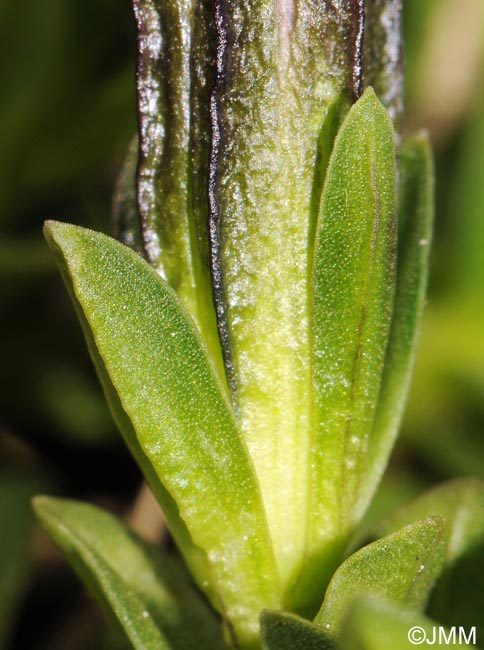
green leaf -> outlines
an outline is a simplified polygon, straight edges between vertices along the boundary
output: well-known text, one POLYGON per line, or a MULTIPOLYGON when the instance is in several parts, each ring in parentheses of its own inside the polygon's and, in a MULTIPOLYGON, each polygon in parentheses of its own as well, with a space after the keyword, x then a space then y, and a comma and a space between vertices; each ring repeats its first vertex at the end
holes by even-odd
POLYGON ((261 616, 261 633, 263 650, 335 650, 336 645, 333 639, 326 636, 322 630, 308 621, 293 614, 285 612, 264 611, 261 616))
POLYGON ((46 234, 79 314, 97 370, 119 427, 163 508, 179 545, 203 589, 218 592, 215 604, 231 622, 242 644, 257 634, 259 612, 264 607, 278 608, 278 579, 260 491, 248 454, 222 387, 193 324, 171 289, 138 255, 106 236, 73 226, 50 222, 46 227, 46 234))
POLYGON ((361 593, 368 593, 395 601, 420 610, 425 605, 432 587, 442 568, 444 551, 443 538, 444 520, 438 517, 434 518, 430 517, 406 527, 363 548, 347 558, 335 573, 328 587, 323 604, 314 622, 325 630, 330 636, 338 636, 345 613, 356 596, 361 593))
POLYGON ((36 490, 35 481, 27 477, 19 476, 10 471, 2 470, 0 474, 0 646, 2 650, 8 647, 9 636, 12 625, 15 621, 15 614, 27 581, 30 556, 30 537, 32 526, 32 516, 30 508, 30 498, 36 490))
POLYGON ((308 271, 312 240, 323 180, 328 144, 320 134, 332 134, 347 106, 357 80, 353 80, 362 25, 355 7, 331 9, 326 3, 301 0, 296 3, 261 0, 247 4, 215 0, 218 43, 217 79, 211 100, 213 136, 209 183, 211 249, 216 305, 226 366, 242 429, 259 477, 276 554, 284 586, 291 587, 304 559, 307 498, 308 445, 311 427, 307 416, 311 401, 308 322, 308 271))
POLYGON ((307 543, 307 567, 298 585, 299 598, 315 599, 322 592, 345 546, 349 532, 359 518, 355 510, 361 478, 365 471, 371 431, 377 405, 392 314, 395 279, 396 217, 395 158, 392 123, 385 110, 370 88, 351 109, 338 134, 327 172, 316 236, 312 282, 313 289, 311 322, 313 359, 314 431, 311 443, 309 511, 311 515, 307 543))
POLYGON ((406 650, 413 650, 417 647, 426 647, 430 645, 454 649, 465 647, 475 647, 463 642, 472 639, 472 628, 463 628, 465 640, 458 628, 454 632, 412 610, 390 602, 367 596, 360 596, 354 602, 344 620, 340 641, 340 647, 344 650, 387 650, 391 649, 406 650), (459 643, 459 633, 463 643, 459 643), (413 644, 410 639, 414 640, 413 644))
POLYGON ((430 491, 412 503, 401 508, 392 516, 386 519, 378 528, 379 534, 386 534, 400 527, 425 516, 442 515, 446 523, 444 534, 445 546, 445 561, 444 570, 433 592, 429 607, 429 613, 437 619, 450 626, 478 627, 478 638, 484 631, 484 482, 472 479, 457 479, 444 484, 430 491))
POLYGON ((208 0, 134 0, 134 8, 138 31, 137 87, 140 142, 137 184, 138 205, 143 243, 147 259, 172 286, 196 322, 222 377, 224 376, 209 274, 206 185, 209 153, 209 91, 213 84, 215 49, 213 21, 208 0))
POLYGON ((394 310, 377 412, 372 432, 368 456, 365 460, 366 468, 359 492, 359 504, 357 508, 360 513, 364 512, 382 475, 395 440, 405 404, 413 368, 425 301, 434 209, 433 202, 433 169, 430 145, 427 134, 419 134, 404 142, 401 148, 399 161, 400 175, 399 186, 397 280, 394 310))
POLYGON ((203 647, 218 650, 225 648, 220 623, 195 591, 173 557, 162 557, 157 548, 151 547, 125 528, 117 518, 93 506, 73 501, 37 496, 34 500, 34 509, 47 533, 64 552, 85 583, 116 618, 136 650, 198 650, 203 647))

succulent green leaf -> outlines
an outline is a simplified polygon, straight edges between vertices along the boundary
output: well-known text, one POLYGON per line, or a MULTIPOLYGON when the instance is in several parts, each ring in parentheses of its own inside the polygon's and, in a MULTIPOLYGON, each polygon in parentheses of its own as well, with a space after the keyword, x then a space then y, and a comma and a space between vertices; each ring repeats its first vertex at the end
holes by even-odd
POLYGON ((401 22, 402 0, 372 0, 364 3, 365 21, 362 54, 362 76, 364 88, 371 86, 387 109, 392 119, 397 125, 403 109, 403 70, 402 59, 401 22))
POLYGON ((139 225, 139 220, 137 202, 136 181, 138 158, 138 139, 135 135, 129 144, 122 167, 117 180, 113 196, 112 207, 113 233, 117 239, 137 252, 142 253, 143 247, 139 225))
POLYGON ((348 534, 357 519, 355 509, 360 481, 364 473, 378 398, 392 314, 395 279, 396 217, 396 174, 392 124, 388 113, 369 88, 351 109, 338 134, 328 167, 317 228, 312 279, 311 339, 314 406, 312 415, 313 427, 309 464, 311 468, 309 503, 310 518, 307 542, 307 567, 296 588, 302 597, 314 598, 319 594, 310 592, 311 588, 323 590, 346 543, 348 534))
POLYGON ((394 601, 421 610, 426 603, 431 589, 443 566, 444 556, 443 532, 444 520, 438 517, 429 518, 410 525, 361 549, 346 559, 335 573, 328 587, 323 604, 314 622, 321 627, 330 635, 335 637, 339 634, 345 614, 355 597, 361 593, 367 593, 394 601))
POLYGON ((264 611, 261 616, 261 633, 263 650, 336 650, 336 645, 333 639, 325 635, 324 631, 308 621, 291 613, 283 612, 264 611))
POLYGON ((220 622, 191 585, 188 578, 172 558, 161 556, 158 549, 148 545, 131 532, 114 516, 96 507, 74 501, 37 496, 34 500, 34 509, 45 530, 66 555, 86 584, 115 617, 136 650, 198 650, 203 647, 218 650, 225 649, 220 622))
POLYGON ((386 519, 378 528, 378 534, 387 534, 400 527, 423 517, 438 515, 443 517, 446 523, 444 537, 446 547, 444 570, 433 592, 429 607, 429 613, 447 625, 451 626, 478 627, 478 638, 484 631, 484 482, 474 479, 459 479, 448 482, 430 491, 412 503, 399 509, 394 515, 386 519))
POLYGON ((397 280, 394 310, 378 407, 372 433, 368 456, 365 461, 366 469, 359 492, 358 512, 363 513, 369 502, 385 467, 396 437, 404 408, 412 373, 425 301, 433 218, 433 169, 430 145, 427 134, 420 134, 405 141, 401 147, 399 160, 400 178, 399 186, 397 280))
POLYGON ((341 650, 388 650, 389 648, 401 650, 413 650, 418 646, 425 647, 429 645, 454 649, 461 648, 474 648, 470 643, 465 643, 466 640, 472 641, 472 632, 471 628, 464 629, 465 640, 458 630, 446 629, 437 622, 430 619, 413 610, 394 603, 367 596, 360 596, 354 602, 344 620, 340 641, 341 650), (459 633, 463 642, 459 644, 459 633), (414 640, 413 644, 410 639, 414 640))
POLYGON ((206 186, 209 154, 209 105, 208 96, 214 71, 215 42, 209 0, 134 0, 134 8, 138 31, 138 53, 137 76, 139 126, 139 157, 137 191, 142 240, 147 259, 172 286, 196 322, 222 376, 223 370, 209 275, 206 186))
POLYGON ((308 268, 311 245, 327 155, 328 140, 322 145, 321 132, 331 134, 348 105, 356 83, 354 63, 358 58, 362 24, 356 3, 332 3, 297 0, 293 2, 215 0, 218 35, 217 79, 211 101, 213 135, 209 181, 211 254, 219 329, 229 381, 240 417, 241 427, 259 476, 275 550, 284 584, 290 587, 299 571, 305 549, 305 515, 307 504, 307 448, 310 426, 307 416, 310 400, 308 317, 308 268))
POLYGON ((46 234, 77 309, 99 374, 119 427, 163 506, 168 520, 189 564, 197 552, 195 571, 202 588, 218 592, 215 604, 230 621, 242 646, 257 634, 259 612, 264 607, 279 608, 279 587, 270 538, 259 488, 245 444, 240 435, 232 410, 194 325, 175 294, 151 267, 132 251, 106 236, 73 226, 51 222, 46 225, 46 234))

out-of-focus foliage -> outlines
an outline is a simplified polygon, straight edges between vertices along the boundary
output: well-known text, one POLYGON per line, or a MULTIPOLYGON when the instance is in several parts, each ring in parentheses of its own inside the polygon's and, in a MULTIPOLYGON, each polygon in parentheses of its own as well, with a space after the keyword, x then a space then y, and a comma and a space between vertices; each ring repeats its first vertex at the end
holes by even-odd
POLYGON ((484 184, 481 180, 484 173, 484 94, 481 80, 484 69, 484 4, 478 0, 470 0, 464 5, 455 0, 442 2, 408 3, 408 31, 411 46, 419 35, 422 35, 409 54, 410 70, 408 93, 409 119, 412 125, 426 122, 433 136, 437 163, 437 224, 429 298, 406 420, 403 429, 403 440, 437 476, 484 475, 484 184))
POLYGON ((422 643, 439 644, 440 638, 445 647, 454 650, 465 647, 470 648, 474 647, 455 638, 449 629, 441 628, 444 635, 438 632, 435 622, 409 608, 368 596, 358 598, 351 607, 344 621, 344 627, 342 637, 342 647, 346 650, 386 650, 390 648, 397 648, 401 650, 411 650, 422 643), (409 631, 416 630, 416 634, 409 637, 409 631))
POLYGON ((2 178, 1 210, 3 223, 13 218, 12 213, 37 207, 36 202, 55 192, 57 201, 81 181, 93 183, 95 177, 122 152, 133 122, 132 87, 133 50, 129 22, 129 5, 111 0, 81 2, 77 0, 46 0, 18 3, 12 0, 2 3, 1 30, 3 50, 11 55, 2 57, 2 103, 0 111, 2 139, 0 159, 2 178))
POLYGON ((91 441, 110 434, 112 426, 90 370, 78 370, 79 364, 67 360, 85 356, 68 312, 64 315, 59 326, 58 279, 51 275, 53 267, 40 233, 43 218, 61 215, 109 230, 109 197, 115 173, 134 124, 134 38, 129 4, 106 0, 30 0, 20 3, 7 0, 1 6, 0 35, 3 55, 0 70, 2 93, 0 105, 0 173, 2 180, 0 191, 0 300, 4 316, 1 323, 3 380, 0 401, 1 417, 12 429, 28 429, 32 435, 39 433, 60 434, 91 441))
POLYGON ((462 135, 455 144, 456 152, 453 161, 445 161, 453 171, 449 176, 448 201, 441 200, 441 214, 445 227, 436 254, 436 263, 440 278, 434 296, 429 305, 421 342, 421 352, 413 387, 413 395, 407 421, 408 439, 431 464, 446 475, 465 474, 484 476, 484 295, 483 291, 484 271, 483 257, 484 243, 484 184, 479 180, 484 170, 484 95, 481 91, 467 123, 463 126, 462 135))
MULTIPOLYGON (((65 305, 52 261, 41 233, 44 218, 60 216, 108 231, 112 186, 126 146, 135 127, 134 94, 134 62, 135 42, 130 3, 113 0, 4 0, 0 4, 0 40, 2 44, 0 118, 0 353, 2 362, 0 406, 0 647, 32 647, 33 638, 38 647, 58 648, 62 641, 64 618, 78 598, 57 568, 58 562, 31 531, 30 497, 39 489, 39 468, 43 476, 41 485, 64 486, 66 492, 102 492, 109 498, 109 477, 101 479, 91 449, 97 448, 125 478, 113 494, 130 489, 137 479, 114 433, 114 426, 90 366, 77 323, 65 305), (80 482, 78 466, 83 460, 91 467, 87 480, 80 482), (44 585, 59 586, 58 596, 44 594, 44 585), (43 611, 50 604, 57 620, 43 611)), ((71 622, 70 647, 75 650, 78 625, 77 621, 71 622)))
POLYGON ((27 476, 17 475, 10 471, 0 469, 0 643, 0 649, 6 649, 11 629, 15 621, 15 613, 28 577, 29 562, 31 553, 30 547, 33 518, 30 507, 30 499, 39 488, 35 481, 27 476))

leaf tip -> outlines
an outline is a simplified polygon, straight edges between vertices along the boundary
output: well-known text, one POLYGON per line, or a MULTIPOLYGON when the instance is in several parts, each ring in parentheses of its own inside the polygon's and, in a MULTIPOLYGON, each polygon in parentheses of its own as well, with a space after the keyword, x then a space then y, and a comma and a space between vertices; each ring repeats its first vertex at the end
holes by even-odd
POLYGON ((355 110, 361 110, 388 124, 393 132, 393 123, 387 109, 381 101, 372 86, 368 86, 360 98, 355 102, 354 106, 355 110))
POLYGON ((45 495, 35 495, 32 499, 31 501, 32 507, 35 513, 37 514, 40 512, 42 512, 46 504, 50 501, 50 497, 49 497, 45 495))
POLYGON ((55 239, 58 232, 62 232, 62 230, 67 224, 53 220, 47 220, 44 222, 43 231, 44 235, 48 242, 55 239))
POLYGON ((55 509, 56 502, 57 500, 51 497, 44 495, 35 495, 31 501, 32 511, 44 530, 45 530, 48 534, 52 527, 53 521, 56 518, 53 509, 55 509))
POLYGON ((64 248, 66 243, 66 236, 78 227, 65 223, 53 220, 48 220, 44 223, 43 232, 44 236, 52 252, 55 254, 64 248))
POLYGON ((437 515, 433 515, 427 518, 430 527, 434 528, 439 537, 442 537, 445 530, 446 524, 446 518, 438 514, 437 515))
POLYGON ((55 506, 58 501, 58 499, 45 495, 35 495, 31 501, 32 509, 35 515, 41 520, 42 520, 49 516, 50 512, 55 506))
POLYGON ((374 109, 378 107, 383 106, 378 97, 373 87, 368 86, 360 97, 355 103, 361 106, 366 105, 374 109))

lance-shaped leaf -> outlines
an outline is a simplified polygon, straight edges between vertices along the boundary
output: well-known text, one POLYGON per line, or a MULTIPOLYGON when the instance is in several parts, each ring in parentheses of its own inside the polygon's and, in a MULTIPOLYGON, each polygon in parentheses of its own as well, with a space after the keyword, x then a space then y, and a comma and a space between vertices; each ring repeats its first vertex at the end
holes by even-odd
POLYGON ((436 621, 423 616, 414 610, 397 605, 391 602, 368 596, 360 596, 355 601, 344 620, 342 631, 339 641, 342 650, 386 650, 393 648, 400 650, 414 650, 416 646, 425 647, 429 645, 454 649, 474 647, 471 643, 476 641, 476 634, 472 630, 472 626, 468 628, 461 627, 446 629, 436 621))
POLYGON ((278 580, 261 496, 245 444, 240 436, 232 411, 195 327, 174 293, 151 267, 132 251, 106 236, 73 226, 50 222, 46 227, 46 233, 81 319, 97 369, 119 426, 162 504, 169 522, 189 562, 193 563, 194 547, 198 552, 196 572, 203 588, 216 588, 216 603, 236 631, 241 645, 248 643, 257 632, 259 611, 264 607, 278 607, 278 580))
POLYGON ((336 645, 333 639, 325 634, 323 630, 306 620, 293 614, 285 612, 264 611, 261 616, 261 633, 263 650, 336 650, 336 645))
POLYGON ((65 553, 80 576, 97 597, 114 615, 136 650, 198 650, 202 648, 225 649, 220 621, 190 584, 188 577, 173 557, 162 557, 157 549, 148 545, 131 532, 116 518, 108 513, 93 506, 73 501, 38 496, 34 501, 34 509, 47 533, 65 553))
POLYGON ((364 11, 365 17, 362 56, 362 78, 364 87, 371 86, 387 109, 394 122, 398 124, 398 119, 401 115, 403 108, 403 77, 401 27, 401 20, 402 0, 372 0, 364 3, 364 11))
POLYGON ((444 555, 443 533, 444 525, 443 518, 429 518, 406 527, 361 549, 345 560, 335 573, 328 587, 323 604, 314 622, 321 627, 330 635, 336 637, 339 633, 344 616, 355 597, 362 593, 367 593, 401 603, 417 609, 422 609, 426 603, 431 589, 442 568, 444 555))
POLYGON ((401 149, 399 161, 400 175, 399 187, 397 280, 394 311, 377 412, 371 436, 368 456, 365 461, 366 469, 359 491, 359 504, 356 509, 362 514, 366 508, 384 470, 396 437, 403 412, 410 382, 424 307, 428 274, 429 255, 433 220, 433 167, 429 141, 425 134, 420 134, 404 142, 401 149))
POLYGON ((262 0, 241 3, 234 0, 217 0, 218 56, 216 85, 211 100, 213 136, 209 183, 211 252, 219 329, 231 386, 242 426, 261 484, 283 582, 292 584, 304 555, 307 496, 307 449, 310 425, 307 415, 310 403, 308 319, 308 266, 312 247, 311 243, 327 157, 339 119, 359 81, 359 67, 352 64, 360 58, 362 16, 357 3, 333 3, 296 0, 290 2, 262 0))
POLYGON ((429 606, 429 613, 439 620, 450 626, 479 626, 479 633, 484 631, 484 482, 473 479, 459 479, 444 484, 432 490, 413 502, 401 508, 392 516, 386 519, 377 529, 378 534, 387 534, 400 527, 423 517, 438 515, 442 516, 446 523, 444 537, 446 546, 444 571, 435 588, 429 606))
POLYGON ((327 583, 344 545, 348 532, 355 520, 354 510, 360 479, 365 470, 366 456, 379 393, 392 312, 395 278, 396 220, 396 173, 392 123, 385 109, 370 88, 351 109, 338 134, 327 172, 316 237, 312 278, 312 301, 311 330, 314 405, 310 463, 311 470, 309 504, 310 519, 307 542, 307 565, 297 586, 298 598, 316 598, 327 583))
POLYGON ((134 7, 138 33, 138 52, 137 75, 139 133, 139 158, 137 187, 141 234, 147 259, 173 287, 197 324, 210 352, 223 374, 209 274, 206 184, 209 154, 209 95, 215 64, 215 40, 210 0, 134 0, 134 7))

